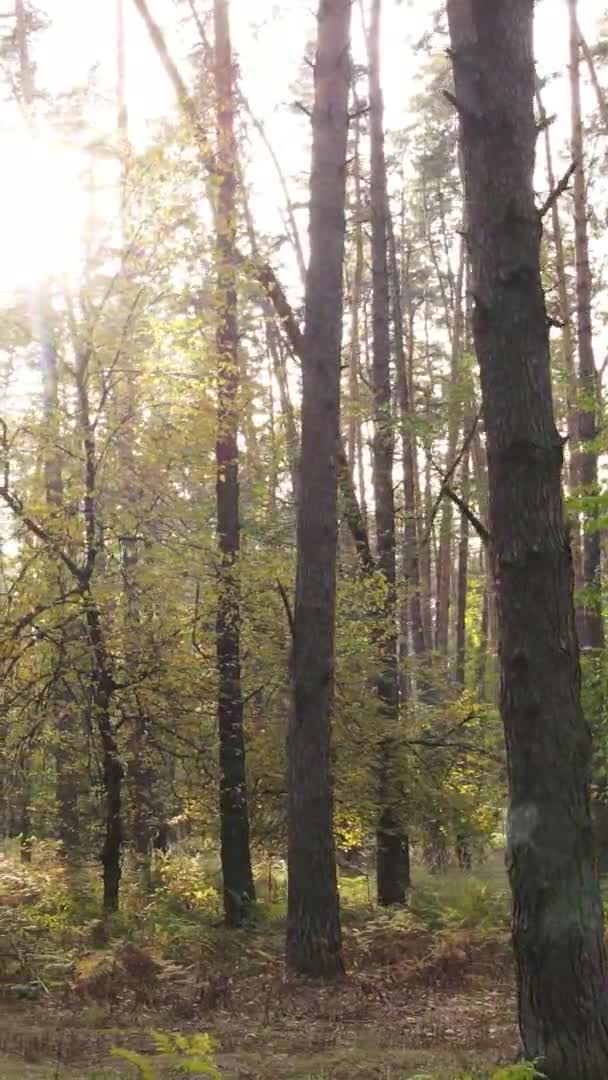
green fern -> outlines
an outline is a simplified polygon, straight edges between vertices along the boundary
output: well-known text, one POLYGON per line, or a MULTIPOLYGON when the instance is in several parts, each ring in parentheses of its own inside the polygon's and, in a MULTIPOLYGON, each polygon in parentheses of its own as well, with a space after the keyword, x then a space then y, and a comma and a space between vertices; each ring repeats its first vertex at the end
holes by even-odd
POLYGON ((543 1080, 544 1074, 538 1071, 534 1063, 530 1062, 523 1062, 504 1068, 502 1068, 493 1074, 492 1080, 543 1080))
MULTIPOLYGON (((501 1068, 492 1074, 491 1080, 547 1080, 541 1072, 539 1072, 534 1064, 529 1062, 524 1062, 510 1066, 501 1068)), ((479 1074, 468 1073, 459 1075, 458 1080, 479 1080, 479 1074)), ((428 1074, 417 1074, 409 1078, 411 1080, 435 1080, 434 1077, 428 1074)))
MULTIPOLYGON (((155 1048, 155 1056, 184 1074, 208 1077, 212 1080, 221 1080, 221 1074, 213 1059, 214 1044, 208 1034, 197 1034, 189 1037, 178 1033, 169 1033, 153 1031, 151 1035, 155 1048)), ((120 1048, 111 1051, 114 1056, 132 1065, 137 1071, 140 1080, 156 1080, 156 1074, 153 1065, 154 1057, 120 1048)))
POLYGON ((141 1080, 156 1080, 155 1073, 152 1067, 148 1056, 123 1048, 113 1048, 111 1052, 112 1056, 126 1062, 131 1065, 137 1070, 137 1074, 141 1080))

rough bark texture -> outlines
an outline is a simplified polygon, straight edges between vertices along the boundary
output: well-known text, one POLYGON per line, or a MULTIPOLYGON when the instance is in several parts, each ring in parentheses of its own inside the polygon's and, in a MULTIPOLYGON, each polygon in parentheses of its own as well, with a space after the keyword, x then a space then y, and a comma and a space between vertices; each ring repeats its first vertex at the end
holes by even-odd
POLYGON ((399 822, 399 809, 395 789, 396 732, 399 724, 400 698, 398 639, 396 615, 396 548, 393 479, 394 443, 390 365, 390 308, 387 239, 387 184, 384 145, 384 114, 380 72, 381 0, 373 0, 368 41, 370 102, 370 133, 371 153, 370 186, 372 270, 372 322, 373 342, 372 365, 374 428, 373 447, 373 479, 378 560, 378 568, 385 581, 386 597, 382 614, 384 623, 380 647, 382 655, 382 671, 378 680, 378 690, 384 734, 380 749, 379 786, 379 820, 377 830, 377 856, 376 865, 378 902, 383 905, 403 903, 409 886, 407 843, 399 822))
MULTIPOLYGON (((592 284, 589 255, 583 133, 580 91, 579 35, 577 17, 577 0, 568 0, 570 27, 570 71, 572 142, 572 156, 577 165, 574 177, 574 205, 579 369, 578 374, 578 422, 577 481, 584 496, 598 495, 598 471, 597 452, 592 445, 597 436, 596 411, 596 375, 591 314, 592 284)), ((578 627, 581 649, 599 652, 604 646, 604 631, 601 610, 601 535, 596 526, 598 508, 593 506, 583 512, 582 581, 584 590, 578 627)))
POLYGON ((518 988, 519 1018, 523 1048, 551 1080, 599 1080, 608 1074, 608 1005, 601 904, 594 873, 589 795, 591 739, 580 705, 580 677, 572 591, 572 570, 561 495, 562 444, 553 418, 548 335, 540 272, 540 224, 532 193, 536 135, 534 115, 533 0, 448 0, 455 87, 463 141, 473 293, 475 297, 474 332, 480 368, 488 449, 491 523, 499 606, 502 717, 505 725, 509 773, 509 871, 513 897, 513 932, 518 988))
POLYGON ((238 565, 240 545, 238 455, 238 405, 239 371, 236 279, 236 144, 235 140, 233 67, 227 0, 214 0, 214 11, 219 180, 216 212, 217 282, 218 424, 216 451, 217 475, 217 526, 221 565, 218 582, 217 641, 218 693, 218 721, 220 752, 220 831, 225 921, 232 926, 239 926, 255 897, 250 854, 241 678, 239 570, 238 565))
POLYGON ((301 485, 297 527, 297 569, 293 658, 294 699, 289 722, 288 745, 288 869, 287 964, 293 971, 318 976, 333 976, 343 970, 333 827, 333 801, 330 748, 334 674, 337 525, 337 450, 340 432, 340 360, 343 300, 342 283, 345 231, 345 189, 348 116, 350 0, 323 0, 319 3, 310 200, 310 258, 306 282, 302 412, 301 485))

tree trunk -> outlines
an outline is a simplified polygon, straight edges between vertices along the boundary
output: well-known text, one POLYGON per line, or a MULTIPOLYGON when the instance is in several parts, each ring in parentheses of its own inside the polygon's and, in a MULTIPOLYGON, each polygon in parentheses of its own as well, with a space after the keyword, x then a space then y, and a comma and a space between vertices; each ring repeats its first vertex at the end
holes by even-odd
MULTIPOLYGON (((140 493, 137 489, 133 422, 137 406, 137 392, 133 373, 129 369, 125 376, 119 397, 120 415, 116 421, 118 458, 120 465, 121 498, 124 506, 121 533, 121 565, 123 588, 124 645, 124 665, 129 678, 136 678, 139 652, 140 599, 137 576, 140 553, 138 548, 136 514, 140 493)), ((132 842, 142 883, 149 888, 152 882, 151 857, 152 839, 156 825, 153 803, 156 775, 149 743, 149 718, 143 710, 143 703, 136 695, 131 709, 127 768, 131 791, 130 825, 132 842)), ((129 268, 126 257, 129 227, 128 212, 128 166, 130 155, 129 129, 126 90, 126 49, 124 17, 124 0, 116 0, 116 88, 117 122, 121 153, 120 188, 120 237, 122 273, 125 280, 129 279, 129 268)))
MULTIPOLYGON (((461 411, 458 401, 455 397, 459 383, 464 324, 463 313, 463 293, 465 262, 464 241, 460 247, 459 263, 455 293, 455 300, 451 346, 451 359, 450 382, 447 389, 448 401, 448 434, 446 464, 445 468, 450 469, 456 455, 461 411)), ((448 651, 450 595, 452 556, 453 507, 450 499, 446 498, 443 503, 439 536, 439 547, 437 565, 437 590, 435 647, 442 656, 447 657, 448 651)))
MULTIPOLYGON (((469 531, 468 519, 465 514, 461 512, 460 519, 460 534, 458 552, 457 596, 456 627, 456 684, 464 690, 466 681, 466 618, 468 587, 469 531)), ((461 497, 466 504, 469 500, 470 454, 467 450, 462 463, 461 484, 461 497)))
POLYGON ((475 0, 447 0, 457 107, 459 111, 465 164, 465 190, 475 306, 474 335, 480 370, 488 450, 492 544, 497 578, 502 681, 501 708, 506 733, 509 779, 509 872, 513 896, 513 938, 517 973, 519 1020, 524 1053, 552 1080, 600 1080, 608 1071, 608 1006, 601 902, 594 872, 589 793, 591 741, 580 703, 580 675, 572 591, 572 567, 565 526, 561 487, 563 448, 553 417, 548 331, 540 268, 540 224, 532 190, 537 131, 534 117, 533 0, 497 0, 491 5, 475 0))
POLYGON ((603 89, 601 86, 598 78, 593 55, 585 38, 579 30, 579 40, 588 69, 595 95, 599 113, 605 134, 608 134, 608 103, 603 89))
POLYGON ((420 566, 417 518, 417 489, 416 439, 413 427, 414 413, 410 390, 409 369, 411 365, 414 346, 414 324, 413 309, 411 314, 408 339, 409 363, 405 348, 403 315, 393 222, 387 205, 387 220, 390 275, 392 282, 393 316, 395 340, 396 380, 399 408, 403 465, 403 496, 404 502, 403 557, 404 574, 408 590, 408 602, 414 655, 419 662, 423 659, 426 649, 422 607, 420 566))
POLYGON ((239 373, 236 276, 236 145, 234 125, 234 76, 227 0, 214 0, 215 72, 219 176, 216 215, 217 280, 218 425, 216 451, 217 475, 217 528, 221 563, 218 581, 217 640, 218 694, 218 720, 220 751, 220 826, 224 908, 228 926, 239 926, 255 898, 250 852, 241 676, 239 565, 240 542, 238 454, 238 407, 239 373))
MULTIPOLYGON (((576 420, 575 391, 576 378, 572 324, 566 269, 566 260, 562 227, 558 200, 554 199, 551 208, 551 219, 560 310, 560 318, 563 324, 561 337, 563 370, 567 380, 567 424, 569 443, 569 486, 572 493, 578 484, 575 474, 575 449, 578 438, 576 420)), ((549 192, 556 190, 556 180, 551 142, 551 128, 543 102, 541 88, 537 83, 536 93, 539 121, 543 126, 547 183, 549 192)))
MULTIPOLYGON (((349 404, 347 446, 348 463, 353 476, 360 475, 364 466, 361 457, 362 444, 359 381, 361 359, 360 318, 364 266, 363 209, 361 177, 360 144, 360 120, 358 116, 355 120, 355 137, 353 175, 355 192, 354 227, 354 237, 355 259, 351 295, 349 372, 349 404)), ((361 479, 359 485, 361 490, 361 479)))
POLYGON ((488 573, 486 552, 480 552, 480 569, 483 579, 481 606, 479 617, 479 644, 476 662, 475 687, 479 700, 487 701, 488 638, 490 573, 488 573))
MULTIPOLYGON (((563 370, 566 381, 566 399, 568 443, 568 485, 571 496, 578 488, 577 470, 579 462, 577 454, 578 434, 578 422, 576 402, 576 373, 571 308, 568 289, 564 243, 558 200, 554 199, 551 209, 551 218, 561 320, 563 324, 561 341, 563 370)), ((575 585, 575 600, 577 608, 577 627, 580 631, 583 612, 579 599, 583 585, 580 515, 572 513, 571 518, 571 540, 575 585)), ((550 124, 544 107, 540 86, 537 82, 536 99, 540 123, 544 125, 544 136, 547 180, 549 192, 556 190, 556 179, 553 164, 550 124)))
MULTIPOLYGON (((430 458, 427 452, 424 470, 424 488, 420 501, 424 509, 424 534, 426 541, 421 547, 421 556, 420 560, 421 572, 421 592, 424 632, 426 642, 434 643, 432 607, 434 590, 433 585, 432 530, 431 520, 433 501, 431 478, 431 465, 430 458)), ((430 411, 427 404, 427 413, 430 411)))
POLYGON ((409 886, 407 840, 401 828, 395 778, 396 764, 396 732, 399 726, 400 694, 398 639, 396 612, 396 552, 393 480, 394 437, 391 404, 390 351, 390 314, 387 248, 387 187, 384 145, 384 115, 380 74, 381 0, 373 0, 368 43, 369 67, 371 168, 370 173, 370 195, 372 238, 372 323, 373 337, 372 376, 374 397, 373 479, 378 557, 378 569, 384 578, 386 594, 382 612, 383 626, 381 637, 382 671, 377 684, 384 732, 380 750, 379 781, 379 801, 380 815, 377 831, 377 891, 379 903, 383 905, 403 903, 409 886))
MULTIPOLYGON (((51 329, 49 287, 44 280, 36 290, 32 304, 34 332, 39 344, 39 361, 42 383, 45 430, 45 445, 43 451, 43 467, 46 503, 50 517, 59 518, 63 507, 63 476, 59 429, 57 356, 51 329)), ((79 850, 80 838, 77 771, 73 765, 76 754, 75 739, 75 699, 67 673, 62 672, 51 698, 51 710, 55 717, 56 736, 54 750, 56 774, 55 788, 58 822, 58 834, 65 857, 71 860, 79 850)), ((34 112, 35 98, 34 69, 30 58, 26 12, 23 0, 16 0, 15 10, 19 60, 21 103, 32 139, 37 139, 37 126, 34 112)), ((57 663, 62 664, 70 639, 69 625, 62 630, 57 663)), ((65 573, 60 570, 59 586, 62 593, 67 591, 65 573)))
POLYGON ((577 17, 577 0, 567 0, 570 23, 570 72, 572 140, 572 157, 577 166, 574 176, 574 206, 579 369, 578 388, 579 394, 577 431, 579 440, 576 468, 578 484, 588 506, 583 512, 582 568, 583 595, 579 623, 579 637, 582 651, 591 650, 597 657, 604 646, 604 631, 601 607, 601 534, 597 526, 598 510, 596 497, 598 493, 598 475, 597 452, 593 446, 597 433, 596 414, 597 394, 591 313, 592 283, 589 255, 583 135, 580 89, 579 35, 577 17))
POLYGON ((349 55, 351 0, 319 0, 310 200, 310 258, 306 281, 303 356, 301 487, 297 527, 297 568, 293 654, 293 706, 289 719, 288 748, 288 864, 287 965, 296 973, 332 977, 343 970, 333 826, 333 797, 330 754, 330 734, 334 678, 337 524, 337 451, 340 435, 340 375, 343 296, 342 283, 345 235, 345 194, 350 64, 349 55))

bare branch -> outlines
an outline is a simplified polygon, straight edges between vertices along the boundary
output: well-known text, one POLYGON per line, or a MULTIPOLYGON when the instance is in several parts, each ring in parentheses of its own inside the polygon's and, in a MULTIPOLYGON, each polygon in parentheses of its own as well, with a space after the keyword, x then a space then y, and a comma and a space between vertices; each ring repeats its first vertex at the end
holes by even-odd
POLYGON ((568 188, 569 183, 578 166, 578 162, 573 161, 568 168, 556 186, 542 205, 539 211, 539 216, 541 220, 545 217, 554 204, 568 188))
POLYGON ((481 409, 479 409, 474 419, 470 430, 466 436, 459 452, 447 471, 445 472, 434 462, 429 453, 429 457, 433 466, 442 478, 442 484, 431 511, 430 520, 428 524, 425 536, 422 542, 423 547, 429 542, 433 526, 439 507, 450 481, 468 450, 474 437, 481 414, 481 409))

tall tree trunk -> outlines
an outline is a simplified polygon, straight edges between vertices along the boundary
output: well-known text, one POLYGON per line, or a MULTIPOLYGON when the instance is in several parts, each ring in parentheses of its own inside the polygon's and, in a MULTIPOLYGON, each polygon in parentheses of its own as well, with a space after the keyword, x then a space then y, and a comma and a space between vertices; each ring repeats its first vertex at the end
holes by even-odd
POLYGON ((94 577, 100 553, 97 486, 98 464, 96 450, 96 428, 91 419, 89 395, 89 348, 80 351, 74 336, 77 412, 84 467, 84 487, 83 510, 85 542, 84 547, 84 566, 73 571, 80 596, 90 652, 91 710, 90 723, 97 731, 101 748, 105 813, 105 835, 101 855, 103 871, 103 914, 110 914, 118 910, 124 834, 122 816, 122 791, 124 771, 111 712, 115 685, 101 614, 94 592, 94 577))
MULTIPOLYGON (((489 546, 481 554, 480 567, 485 576, 483 599, 480 617, 480 647, 479 651, 476 684, 483 699, 489 700, 497 698, 497 671, 496 652, 498 639, 497 628, 496 593, 495 570, 489 546)), ((471 448, 472 479, 474 483, 479 517, 484 524, 489 521, 489 505, 486 446, 482 441, 478 425, 474 433, 471 448)))
MULTIPOLYGON (((137 581, 137 573, 140 555, 138 547, 136 519, 139 493, 137 489, 133 423, 137 402, 136 386, 132 371, 127 371, 119 399, 121 412, 116 423, 121 492, 124 505, 121 533, 121 559, 125 650, 124 663, 129 678, 135 678, 138 666, 139 646, 140 599, 137 581)), ((127 768, 131 791, 131 807, 130 822, 132 843, 143 885, 151 887, 151 852, 152 840, 157 823, 154 802, 156 772, 149 743, 150 723, 141 701, 136 697, 130 709, 127 768)), ((130 148, 128 111, 126 89, 127 63, 125 33, 124 0, 116 0, 116 103, 121 165, 119 181, 120 215, 120 242, 122 273, 125 281, 129 281, 129 269, 126 257, 129 230, 128 191, 130 148)))
POLYGON ((379 904, 386 905, 403 903, 409 886, 408 840, 401 827, 396 781, 397 753, 396 733, 399 724, 400 694, 398 639, 396 612, 396 549, 393 474, 394 443, 390 362, 390 309, 387 246, 387 186, 384 144, 384 115, 380 69, 381 0, 373 0, 368 38, 371 160, 370 181, 370 197, 372 236, 372 322, 373 338, 372 375, 374 395, 373 480, 379 570, 384 578, 386 591, 382 614, 384 624, 381 636, 382 671, 377 685, 384 731, 380 752, 379 775, 379 819, 377 829, 377 891, 379 904))
POLYGON ((589 791, 592 740, 581 709, 579 659, 574 619, 572 568, 561 493, 562 443, 554 424, 547 319, 540 272, 540 222, 534 202, 533 179, 537 132, 534 118, 533 0, 448 0, 451 51, 465 165, 465 191, 475 307, 474 334, 480 369, 487 442, 490 491, 490 526, 497 579, 502 681, 501 708, 506 734, 509 781, 509 873, 513 896, 513 932, 518 988, 519 1021, 524 1052, 552 1080, 599 1080, 608 1074, 608 1005, 601 901, 594 873, 589 791))
MULTIPOLYGON (((421 579, 421 596, 423 621, 425 641, 432 646, 434 640, 432 611, 433 589, 432 528, 431 520, 433 501, 431 478, 431 466, 430 457, 427 452, 425 461, 424 478, 424 490, 419 502, 422 506, 424 511, 424 534, 427 540, 421 547, 420 557, 421 579)), ((426 414, 430 414, 429 399, 429 394, 427 397, 426 414)), ((416 471, 419 477, 419 469, 417 464, 416 471)))
MULTIPOLYGON (((450 381, 447 389, 448 405, 448 431, 446 469, 450 469, 456 456, 460 423, 462 416, 462 410, 458 395, 464 333, 464 321, 463 298, 466 254, 463 240, 460 246, 460 251, 456 283, 454 294, 454 307, 452 323, 451 358, 450 381)), ((447 657, 448 651, 452 556, 453 509, 451 499, 445 498, 443 503, 439 539, 439 547, 437 569, 437 591, 435 647, 442 656, 447 657)))
POLYGON ((340 435, 340 372, 343 299, 342 284, 345 235, 345 200, 351 0, 319 0, 310 199, 310 259, 306 277, 303 364, 301 483, 297 528, 297 571, 294 622, 293 665, 294 700, 288 723, 288 869, 287 964, 293 971, 316 976, 334 976, 343 969, 333 826, 333 797, 330 752, 330 738, 334 677, 337 526, 337 451, 340 435))
MULTIPOLYGON (((568 443, 568 483, 570 494, 575 493, 579 482, 577 475, 578 458, 577 453, 578 435, 575 356, 571 311, 566 270, 566 259, 558 200, 554 198, 551 208, 551 218, 561 320, 563 324, 561 342, 563 372, 566 380, 566 400, 568 443)), ((577 611, 577 626, 580 633, 580 625, 583 614, 579 599, 583 585, 580 515, 576 513, 571 522, 571 544, 575 582, 577 611)), ((544 137, 547 181, 549 192, 555 191, 556 183, 551 142, 551 128, 543 102, 541 88, 537 82, 536 99, 540 123, 544 126, 544 137)))
POLYGON ((218 582, 217 641, 218 691, 218 719, 220 750, 220 826, 225 921, 231 926, 239 926, 255 898, 250 852, 241 676, 239 565, 240 542, 238 454, 238 407, 239 373, 236 276, 236 145, 234 119, 234 76, 227 0, 214 0, 215 68, 219 178, 216 215, 217 278, 218 427, 216 449, 217 475, 217 526, 221 563, 218 582))
POLYGON ((418 539, 416 441, 413 428, 414 412, 411 398, 409 370, 411 366, 414 346, 414 319, 412 310, 410 321, 408 340, 409 359, 406 353, 404 324, 393 220, 387 203, 387 230, 395 341, 396 380, 399 410, 403 464, 403 496, 404 502, 403 557, 404 574, 408 591, 408 603, 414 655, 418 661, 424 657, 426 648, 422 608, 420 564, 418 539))
MULTIPOLYGON (((50 297, 48 283, 43 281, 36 290, 32 302, 34 332, 39 344, 39 363, 42 381, 45 440, 43 463, 45 494, 49 516, 60 519, 64 497, 62 459, 60 448, 57 355, 51 328, 50 297)), ((75 697, 67 674, 64 670, 56 681, 56 690, 52 693, 51 710, 54 715, 56 736, 54 751, 56 772, 55 791, 58 820, 58 834, 64 856, 70 861, 77 853, 80 846, 79 808, 75 737, 76 731, 75 697)), ((15 0, 16 29, 19 57, 21 103, 32 139, 38 139, 35 112, 34 70, 30 58, 26 12, 23 0, 15 0)), ((72 634, 68 624, 62 631, 57 663, 64 666, 72 634)), ((65 571, 60 570, 60 590, 65 594, 67 588, 65 571)))
MULTIPOLYGON (((469 524, 465 513, 460 514, 460 534, 458 550, 457 594, 456 615, 456 681, 458 686, 464 690, 466 671, 466 618, 468 587, 469 531, 469 524)), ((461 482, 461 495, 464 502, 468 503, 469 499, 470 475, 470 454, 467 449, 462 463, 461 482)))
MULTIPOLYGON (((560 314, 562 323, 561 346, 563 371, 567 380, 567 425, 569 441, 569 485, 572 492, 577 486, 574 466, 576 461, 575 450, 578 437, 576 419, 575 390, 576 377, 575 364, 575 354, 566 268, 566 260, 562 227, 558 200, 554 199, 551 206, 551 221, 555 256, 560 314)), ((537 83, 536 92, 536 99, 540 123, 543 127, 547 184, 550 193, 556 190, 556 182, 551 141, 551 126, 543 103, 541 87, 537 83)))
POLYGON ((481 701, 487 700, 488 694, 487 680, 488 670, 488 655, 490 608, 491 575, 488 570, 488 559, 485 552, 481 552, 480 567, 484 579, 479 622, 479 647, 476 665, 476 675, 475 684, 477 695, 481 701))
POLYGON ((593 55, 586 40, 579 29, 579 37, 580 43, 589 72, 601 120, 605 133, 608 134, 608 104, 604 90, 601 86, 598 78, 593 55))
POLYGON ((588 508, 583 513, 582 570, 583 597, 579 622, 579 636, 581 648, 598 656, 604 646, 604 631, 601 607, 601 535, 597 525, 598 512, 596 496, 598 492, 598 475, 597 452, 593 445, 597 435, 596 415, 597 395, 591 312, 592 284, 589 255, 583 133, 580 91, 579 35, 577 17, 577 0, 567 0, 570 24, 570 68, 572 157, 577 166, 574 177, 574 207, 579 370, 578 387, 579 394, 577 431, 579 440, 576 468, 578 482, 588 508))
POLYGON ((349 406, 347 444, 348 462, 353 476, 359 475, 363 467, 360 450, 362 444, 361 427, 359 378, 361 360, 360 315, 364 267, 363 205, 362 194, 360 148, 360 117, 355 118, 355 137, 353 171, 355 195, 354 224, 354 240, 355 258, 351 294, 349 373, 349 406))
POLYGON ((92 719, 98 730, 102 752, 103 780, 105 800, 105 835, 101 855, 103 871, 103 914, 112 914, 119 909, 119 892, 122 873, 122 848, 124 837, 122 818, 122 793, 124 770, 111 717, 111 704, 115 688, 99 611, 90 589, 86 586, 82 593, 88 637, 92 656, 91 679, 91 699, 92 719))

